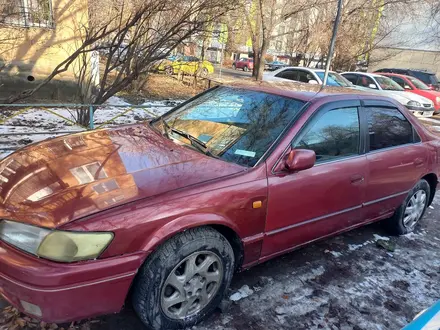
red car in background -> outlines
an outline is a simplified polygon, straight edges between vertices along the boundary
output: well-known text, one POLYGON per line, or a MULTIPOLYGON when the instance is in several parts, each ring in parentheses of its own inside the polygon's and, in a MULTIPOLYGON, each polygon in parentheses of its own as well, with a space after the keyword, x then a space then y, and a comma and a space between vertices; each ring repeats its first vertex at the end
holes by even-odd
POLYGON ((241 69, 246 72, 249 71, 253 70, 254 64, 253 59, 249 58, 241 58, 240 60, 236 61, 232 64, 233 69, 241 69))
POLYGON ((440 92, 431 89, 430 87, 420 80, 414 77, 400 74, 387 73, 377 72, 381 75, 386 76, 390 78, 396 82, 407 91, 414 93, 429 99, 434 103, 435 114, 440 114, 440 92))

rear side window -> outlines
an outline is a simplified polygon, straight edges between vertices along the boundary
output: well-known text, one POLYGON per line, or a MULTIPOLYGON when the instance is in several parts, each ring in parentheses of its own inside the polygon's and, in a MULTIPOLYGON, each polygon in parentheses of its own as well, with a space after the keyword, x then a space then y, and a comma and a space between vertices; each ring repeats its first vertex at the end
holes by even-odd
POLYGON ((276 77, 292 80, 297 81, 298 79, 298 71, 294 70, 283 70, 283 71, 277 74, 276 77))
POLYGON ((414 142, 414 135, 412 126, 399 110, 395 109, 370 107, 372 108, 366 108, 366 112, 368 121, 370 151, 373 151, 397 146, 412 143, 414 142))
POLYGON ((299 137, 294 140, 292 147, 298 149, 306 149, 315 151, 318 163, 347 157, 359 154, 360 144, 360 129, 358 112, 358 108, 344 108, 342 109, 337 109, 326 112, 310 123, 299 137))
POLYGON ((352 84, 356 85, 358 77, 357 75, 353 74, 343 74, 343 77, 350 81, 352 84))

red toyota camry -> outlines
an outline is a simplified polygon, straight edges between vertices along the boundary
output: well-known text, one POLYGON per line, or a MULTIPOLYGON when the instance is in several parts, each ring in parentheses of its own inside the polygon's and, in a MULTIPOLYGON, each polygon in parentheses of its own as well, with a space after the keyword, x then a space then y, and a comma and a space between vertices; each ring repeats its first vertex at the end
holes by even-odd
POLYGON ((440 140, 428 131, 398 103, 390 99, 347 89, 326 89, 322 91, 289 83, 269 84, 213 88, 148 123, 63 136, 25 147, 0 161, 0 292, 3 297, 26 314, 51 322, 71 321, 119 311, 128 300, 144 324, 151 329, 175 329, 192 326, 211 313, 220 302, 228 287, 234 272, 252 266, 316 240, 380 220, 396 235, 413 231, 435 194, 440 173, 440 140), (291 88, 308 88, 300 92, 291 88))
POLYGON ((386 76, 390 78, 396 82, 407 91, 414 93, 429 99, 434 103, 435 114, 440 113, 440 92, 432 89, 423 82, 415 77, 404 75, 399 74, 387 73, 378 72, 378 74, 386 76))

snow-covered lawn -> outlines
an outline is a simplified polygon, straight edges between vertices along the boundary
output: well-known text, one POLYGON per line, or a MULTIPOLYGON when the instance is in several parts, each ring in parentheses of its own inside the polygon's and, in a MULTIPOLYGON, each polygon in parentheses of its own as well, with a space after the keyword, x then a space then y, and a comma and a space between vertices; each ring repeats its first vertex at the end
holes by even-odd
MULTIPOLYGON (((32 108, 6 121, 0 125, 0 159, 17 149, 31 143, 61 135, 52 133, 56 131, 74 132, 84 130, 84 128, 74 124, 56 115, 57 114, 73 121, 75 120, 76 113, 74 108, 49 108, 50 112, 43 109, 36 108, 32 108), (45 134, 33 135, 27 133, 43 133, 45 134), (18 135, 4 135, 13 133, 18 135)), ((106 127, 118 125, 135 123, 164 113, 182 101, 152 101, 143 103, 141 108, 130 104, 118 97, 112 97, 100 108, 95 112, 94 121, 95 128, 115 117, 119 115, 115 120, 104 126, 106 127), (128 112, 130 107, 134 109, 128 112)), ((16 111, 22 110, 18 107, 16 111)))

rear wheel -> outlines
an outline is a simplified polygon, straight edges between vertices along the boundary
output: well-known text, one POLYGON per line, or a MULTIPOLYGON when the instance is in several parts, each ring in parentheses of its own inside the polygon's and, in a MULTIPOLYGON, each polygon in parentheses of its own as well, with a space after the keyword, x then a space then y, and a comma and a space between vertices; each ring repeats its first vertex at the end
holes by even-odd
POLYGON ((201 73, 201 77, 206 78, 208 76, 208 72, 207 68, 202 68, 201 73))
POLYGON ((426 180, 422 179, 416 185, 408 194, 402 205, 398 208, 392 218, 388 219, 386 224, 392 234, 403 235, 412 232, 424 214, 428 205, 430 193, 430 186, 426 180))
POLYGON ((132 299, 134 309, 140 318, 148 328, 157 330, 162 329, 179 329, 193 326, 211 313, 219 304, 230 283, 233 274, 234 264, 234 254, 231 246, 224 236, 212 228, 202 227, 189 230, 177 235, 162 245, 145 263, 140 270, 134 283, 132 299))
POLYGON ((243 71, 248 72, 249 70, 247 66, 244 66, 243 71))
POLYGON ((165 68, 165 73, 168 75, 173 75, 174 73, 174 71, 172 67, 170 66, 169 66, 165 68))
POLYGON ((236 63, 232 64, 232 67, 235 71, 236 69, 236 65, 234 64, 236 63))

